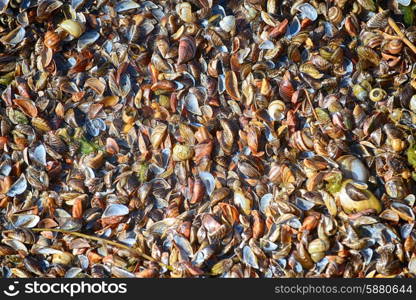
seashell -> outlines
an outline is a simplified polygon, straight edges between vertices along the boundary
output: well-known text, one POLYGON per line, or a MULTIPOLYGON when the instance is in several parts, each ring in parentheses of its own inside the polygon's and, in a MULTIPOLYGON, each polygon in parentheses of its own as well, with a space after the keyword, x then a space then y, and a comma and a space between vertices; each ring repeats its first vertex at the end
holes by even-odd
POLYGON ((330 194, 325 191, 320 191, 320 193, 324 202, 326 207, 327 207, 328 211, 332 216, 336 216, 338 212, 337 204, 336 204, 335 200, 330 194))
POLYGON ((289 39, 296 35, 300 32, 301 28, 301 25, 299 19, 296 17, 295 17, 287 28, 285 35, 285 37, 287 37, 289 39))
POLYGON ((85 30, 85 26, 82 24, 76 21, 69 19, 67 19, 65 20, 59 24, 59 27, 63 29, 71 35, 76 38, 78 38, 83 34, 85 30))
POLYGON ((160 80, 152 85, 151 88, 152 91, 156 91, 161 93, 166 92, 172 92, 176 90, 177 88, 177 84, 176 86, 175 82, 168 80, 160 80))
POLYGON ((375 11, 376 9, 375 4, 373 0, 357 0, 358 4, 364 8, 366 10, 371 11, 375 11))
MULTIPOLYGON (((217 204, 215 203, 221 202, 227 198, 231 193, 230 189, 224 187, 219 189, 214 189, 212 193, 211 194, 211 201, 212 205, 217 204)), ((213 188, 215 188, 214 183, 210 186, 211 190, 213 188)), ((207 185, 206 184, 206 189, 208 189, 207 185)), ((200 176, 201 178, 201 173, 200 176)))
POLYGON ((388 20, 389 10, 385 10, 374 15, 367 21, 367 27, 373 29, 378 29, 376 28, 382 29, 386 27, 388 23, 388 20))
POLYGON ((196 178, 194 182, 192 193, 192 198, 190 199, 190 203, 193 204, 200 202, 203 198, 205 193, 205 187, 201 179, 197 178, 196 178))
MULTIPOLYGON (((214 196, 211 194, 213 194, 215 187, 215 181, 214 177, 211 173, 207 172, 201 172, 200 171, 199 176, 203 183, 204 184, 206 193, 210 196, 214 196)), ((225 190, 221 190, 220 188, 221 193, 225 192, 225 190)))
POLYGON ((329 61, 325 59, 322 56, 318 55, 313 55, 310 60, 313 65, 319 70, 321 71, 325 71, 329 70, 332 66, 332 65, 329 61))
POLYGON ((103 213, 102 217, 104 218, 122 216, 127 215, 129 212, 129 208, 122 204, 111 204, 109 205, 108 205, 103 213))
POLYGON ((46 166, 47 161, 46 160, 46 150, 44 145, 43 144, 39 144, 33 151, 28 152, 31 159, 43 166, 46 166))
POLYGON ((0 42, 4 44, 15 45, 16 45, 23 41, 24 38, 26 34, 24 27, 18 27, 16 28, 0 38, 0 42))
POLYGON ((219 24, 222 30, 223 30, 226 32, 230 32, 234 30, 235 30, 236 23, 235 18, 234 16, 225 16, 219 23, 219 24))
POLYGON ((389 53, 393 55, 397 55, 397 54, 401 53, 401 52, 403 48, 403 43, 401 40, 397 39, 392 39, 394 40, 390 40, 383 48, 384 49, 389 53))
POLYGON ((357 36, 359 32, 359 27, 358 22, 355 16, 352 16, 350 15, 345 18, 345 22, 344 25, 345 29, 350 36, 353 37, 357 36))
POLYGON ((116 278, 136 278, 136 276, 132 273, 128 271, 116 266, 112 266, 111 269, 111 274, 116 278))
MULTIPOLYGON (((414 275, 416 275, 416 257, 412 257, 409 262, 408 264, 408 268, 409 272, 413 274, 414 275)), ((403 0, 401 1, 397 1, 399 2, 403 2, 403 0)))
POLYGON ((238 189, 234 191, 234 204, 238 207, 247 215, 249 215, 251 211, 253 203, 252 199, 245 194, 241 189, 238 189))
POLYGON ((270 103, 268 107, 268 113, 271 118, 276 121, 279 121, 283 119, 284 117, 284 113, 286 109, 285 103, 283 101, 279 100, 275 100, 271 102, 270 103))
POLYGON ((40 217, 36 215, 21 215, 19 216, 13 216, 12 219, 13 225, 18 228, 32 228, 36 226, 39 222, 40 221, 40 217))
POLYGON ((231 225, 235 225, 234 224, 239 222, 239 213, 236 207, 230 204, 226 203, 220 203, 218 204, 221 209, 222 214, 223 218, 231 225))
POLYGON ((7 193, 7 196, 12 197, 16 197, 14 196, 19 195, 25 192, 27 188, 27 182, 26 178, 24 174, 21 174, 21 175, 13 184, 10 188, 7 193))
POLYGON ((97 31, 92 30, 84 33, 79 37, 77 44, 77 48, 80 50, 84 49, 84 48, 89 46, 96 42, 99 39, 100 35, 97 31))
POLYGON ((106 96, 108 97, 104 97, 100 102, 105 107, 112 107, 116 105, 119 101, 119 97, 117 96, 106 96))
POLYGON ((229 96, 233 99, 237 101, 239 101, 241 97, 238 84, 237 76, 234 71, 227 71, 225 74, 225 88, 229 96))
POLYGON ((118 12, 122 12, 132 10, 140 7, 140 5, 134 1, 127 0, 129 1, 120 1, 116 4, 115 9, 118 12))
POLYGON ((287 30, 288 24, 288 19, 285 19, 281 22, 271 30, 269 34, 269 38, 274 39, 278 38, 279 37, 284 34, 287 30))
POLYGON ((387 93, 386 91, 380 88, 376 88, 371 90, 369 96, 370 100, 374 102, 378 102, 382 100, 386 97, 387 93))
POLYGON ((413 210, 408 206, 399 202, 393 202, 391 205, 391 209, 398 214, 400 218, 406 221, 410 222, 414 222, 415 220, 415 216, 413 210))
POLYGON ((360 84, 355 84, 352 89, 353 95, 358 99, 362 101, 365 101, 367 98, 370 91, 364 86, 360 84))
POLYGON ((337 6, 333 6, 329 8, 328 13, 328 17, 329 21, 336 25, 340 24, 344 18, 342 9, 337 6))
POLYGON ((319 72, 317 68, 316 69, 312 63, 305 63, 300 66, 299 71, 310 76, 311 77, 315 79, 321 79, 324 75, 324 74, 319 72))
POLYGON ((290 44, 288 48, 288 58, 294 62, 296 62, 296 63, 301 61, 301 54, 299 48, 296 44, 290 44))
POLYGON ((86 0, 71 0, 71 7, 76 10, 79 9, 85 4, 86 0))
POLYGON ((238 169, 240 173, 249 178, 259 178, 261 175, 257 168, 254 166, 248 161, 240 161, 238 164, 238 169))
POLYGON ((30 100, 22 99, 14 99, 13 101, 20 109, 23 113, 32 118, 37 116, 38 115, 38 111, 36 106, 34 102, 30 100))
POLYGON ((269 180, 275 183, 295 183, 296 181, 295 173, 293 172, 292 168, 285 164, 278 164, 273 166, 272 166, 269 172, 269 180))
POLYGON ((344 174, 345 178, 352 179, 355 181, 367 182, 368 179, 370 175, 369 171, 365 165, 356 157, 352 155, 345 155, 338 158, 337 161, 341 170, 344 174))
POLYGON ((291 101, 291 99, 295 91, 295 90, 291 82, 291 81, 283 79, 279 84, 279 93, 281 97, 282 97, 284 101, 291 101))
POLYGON ((325 253, 329 248, 328 242, 325 241, 321 239, 315 239, 310 242, 308 246, 308 251, 313 261, 316 262, 320 261, 325 255, 325 253))
POLYGON ((310 130, 305 129, 303 130, 299 130, 294 133, 290 138, 289 144, 290 142, 291 146, 301 151, 308 151, 313 149, 314 145, 314 143, 311 135, 309 131, 310 130))
POLYGON ((244 246, 243 251, 243 262, 249 266, 250 266, 255 269, 258 269, 259 267, 258 260, 251 248, 248 246, 244 246))
POLYGON ((106 139, 106 152, 110 154, 110 155, 114 155, 118 153, 119 153, 120 149, 118 144, 117 143, 115 139, 109 137, 109 138, 106 139))
POLYGON ((194 155, 194 149, 187 145, 176 144, 173 149, 173 152, 172 157, 174 161, 185 161, 191 159, 194 155))
POLYGON ((98 154, 91 158, 87 160, 86 165, 91 168, 96 169, 100 168, 104 162, 104 152, 99 152, 98 154))
POLYGON ((81 268, 75 267, 71 267, 73 268, 68 269, 64 276, 66 278, 75 278, 80 275, 83 270, 81 268))
POLYGON ((376 66, 379 65, 380 61, 380 59, 377 53, 372 48, 365 46, 358 46, 356 50, 359 58, 363 60, 365 60, 371 63, 376 66))
MULTIPOLYGON (((85 87, 89 87, 95 91, 98 95, 102 95, 105 91, 106 86, 106 82, 104 80, 96 78, 89 78, 85 81, 84 86, 85 87)), ((107 96, 110 97, 117 97, 115 96, 107 96)), ((102 101, 103 102, 104 98, 102 101)))
POLYGON ((384 211, 380 213, 379 217, 383 219, 387 220, 391 222, 399 222, 399 215, 394 211, 390 209, 385 209, 387 210, 382 210, 384 211))
POLYGON ((405 6, 409 6, 412 1, 410 0, 397 0, 397 4, 398 3, 401 5, 405 6))
POLYGON ((196 52, 196 48, 195 39, 191 36, 184 36, 180 39, 179 43, 178 54, 178 59, 177 64, 182 64, 187 62, 191 60, 195 57, 196 52))
POLYGON ((306 18, 312 21, 314 21, 318 18, 318 14, 316 9, 311 4, 307 3, 304 3, 297 6, 296 9, 301 12, 301 18, 304 19, 306 18))
POLYGON ((16 252, 12 247, 5 245, 0 245, 0 256, 4 256, 17 254, 16 253, 16 252))
POLYGON ((47 31, 45 34, 44 39, 44 45, 48 48, 55 50, 57 50, 59 46, 61 40, 60 35, 55 32, 51 31, 47 31))
POLYGON ((407 196, 408 192, 406 187, 401 177, 393 177, 388 180, 386 180, 385 185, 386 192, 391 198, 395 198, 402 199, 407 196))
POLYGON ((380 213, 382 208, 380 201, 368 190, 366 185, 355 182, 351 179, 347 179, 342 183, 341 188, 338 194, 338 198, 344 211, 347 213, 354 213, 359 212, 364 210, 373 209, 378 213, 380 213))
POLYGON ((202 114, 198 101, 197 97, 192 93, 189 93, 185 96, 184 101, 184 105, 187 111, 194 114, 198 115, 202 115, 202 114))
POLYGON ((26 270, 39 276, 43 276, 43 272, 42 267, 38 260, 35 258, 31 256, 28 256, 23 259, 23 263, 26 269, 26 270))
POLYGON ((157 48, 159 51, 162 57, 165 58, 168 53, 170 46, 169 48, 169 43, 167 38, 164 36, 158 36, 155 43, 157 48))
POLYGON ((67 252, 59 252, 61 253, 56 253, 52 255, 52 263, 55 264, 70 265, 73 260, 74 260, 74 256, 71 253, 67 252))
POLYGON ((150 141, 154 149, 158 149, 163 141, 166 135, 167 129, 167 125, 163 124, 158 124, 154 129, 151 134, 150 141))
POLYGON ((192 8, 190 3, 186 2, 181 2, 183 3, 178 3, 176 6, 176 11, 179 16, 183 22, 184 21, 186 23, 192 23, 196 21, 196 19, 195 15, 192 11, 192 8))
POLYGON ((260 200, 260 202, 259 207, 261 212, 265 214, 267 209, 270 205, 273 200, 273 195, 271 194, 264 194, 260 200))

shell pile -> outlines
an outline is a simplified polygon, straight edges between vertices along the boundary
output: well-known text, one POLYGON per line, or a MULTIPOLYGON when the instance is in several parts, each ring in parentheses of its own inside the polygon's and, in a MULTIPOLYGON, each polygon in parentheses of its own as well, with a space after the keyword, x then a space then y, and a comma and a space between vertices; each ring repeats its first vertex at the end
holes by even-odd
POLYGON ((185 1, 47 0, 0 0, 0 277, 22 278, 33 277, 162 277, 329 277, 416 277, 415 183, 416 177, 416 28, 413 24, 415 7, 413 1, 337 0, 189 0, 185 1))

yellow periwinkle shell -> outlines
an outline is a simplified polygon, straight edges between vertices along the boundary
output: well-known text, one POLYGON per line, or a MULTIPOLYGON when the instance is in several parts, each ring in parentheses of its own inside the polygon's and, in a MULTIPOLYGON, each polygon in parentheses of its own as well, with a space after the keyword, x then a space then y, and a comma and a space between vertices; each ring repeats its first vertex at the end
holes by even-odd
POLYGON ((173 149, 173 160, 176 161, 185 161, 192 158, 194 155, 194 151, 191 147, 186 145, 176 144, 173 149))
POLYGON ((382 207, 381 202, 376 198, 374 194, 367 189, 367 184, 357 182, 349 179, 342 182, 341 188, 338 194, 338 198, 341 205, 343 209, 346 213, 355 213, 363 211, 369 209, 374 209, 377 213, 381 213, 382 207))

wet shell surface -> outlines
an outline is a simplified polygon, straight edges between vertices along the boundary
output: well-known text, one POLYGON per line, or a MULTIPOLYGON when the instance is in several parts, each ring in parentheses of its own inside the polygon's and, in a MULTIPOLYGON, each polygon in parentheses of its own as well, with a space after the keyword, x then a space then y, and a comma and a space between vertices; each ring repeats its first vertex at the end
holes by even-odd
POLYGON ((416 139, 416 28, 413 23, 414 3, 408 0, 373 1, 273 0, 186 0, 58 1, 0 0, 0 277, 13 279, 33 277, 64 278, 204 278, 416 278, 416 139))

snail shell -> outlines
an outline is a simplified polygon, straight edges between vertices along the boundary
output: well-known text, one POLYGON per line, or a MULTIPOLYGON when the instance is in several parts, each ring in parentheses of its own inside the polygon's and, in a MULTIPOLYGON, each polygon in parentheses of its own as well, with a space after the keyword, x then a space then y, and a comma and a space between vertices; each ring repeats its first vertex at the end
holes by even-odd
POLYGON ((382 207, 380 201, 369 191, 367 189, 367 185, 356 182, 350 179, 343 182, 340 190, 338 196, 338 198, 343 209, 347 213, 356 213, 365 210, 370 209, 374 209, 377 213, 381 213, 382 207))
POLYGON ((384 49, 391 54, 395 55, 400 53, 402 51, 403 47, 403 43, 401 40, 397 39, 392 39, 394 40, 389 41, 386 45, 384 49))
POLYGON ((336 6, 332 6, 334 7, 329 8, 328 13, 328 17, 329 21, 336 25, 342 22, 343 18, 343 14, 342 9, 336 6))

